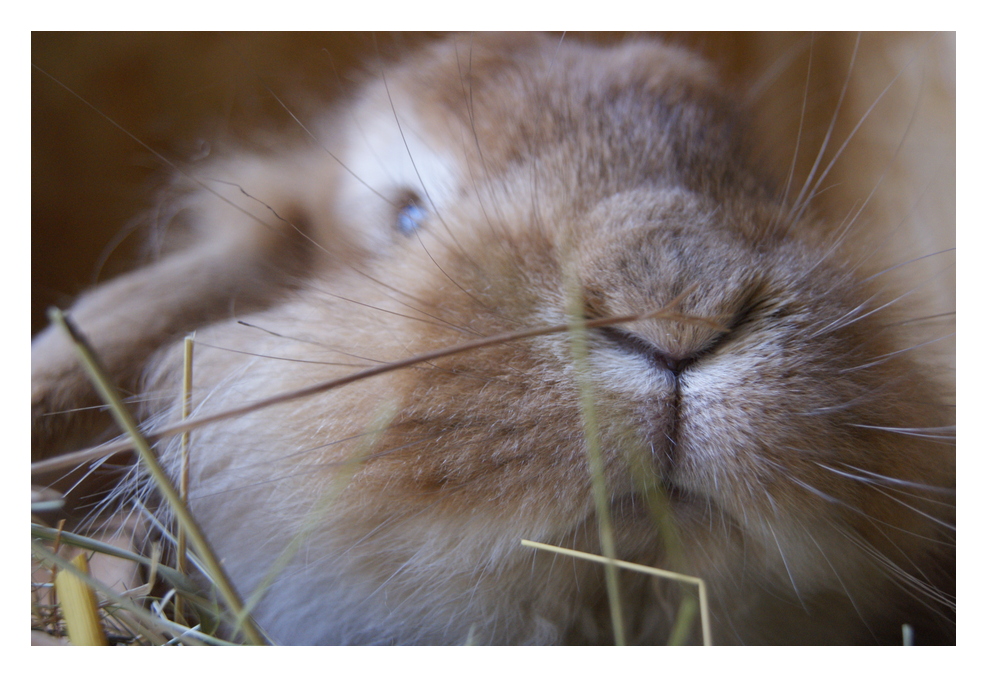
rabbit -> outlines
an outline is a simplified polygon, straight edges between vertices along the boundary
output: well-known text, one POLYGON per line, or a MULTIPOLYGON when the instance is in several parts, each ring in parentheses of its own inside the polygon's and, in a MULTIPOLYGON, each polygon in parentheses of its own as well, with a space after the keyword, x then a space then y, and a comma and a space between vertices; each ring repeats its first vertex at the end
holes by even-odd
MULTIPOLYGON (((168 208, 184 228, 169 255, 83 293, 69 311, 117 384, 137 396, 147 431, 161 431, 181 419, 182 334, 194 330, 193 420, 268 402, 191 430, 189 507, 266 638, 280 644, 451 644, 666 643, 694 587, 641 573, 620 572, 614 584, 601 564, 523 546, 522 538, 700 577, 708 589, 711 638, 721 644, 900 643, 904 624, 924 643, 954 643, 955 485, 950 337, 948 264, 925 232, 952 224, 892 222, 894 209, 918 208, 897 165, 841 167, 803 149, 799 162, 817 164, 801 184, 775 170, 762 123, 711 64, 689 50, 647 37, 607 44, 535 34, 454 35, 430 42, 372 72, 349 100, 304 127, 308 143, 220 153, 178 174, 168 208), (851 210, 829 212, 836 177, 865 182, 851 210)), ((106 438, 96 413, 62 413, 98 403, 65 335, 51 326, 32 344, 32 434, 35 459, 106 438)), ((856 125, 884 95, 848 79, 839 100, 856 125)), ((173 478, 181 474, 180 445, 174 436, 159 439, 156 451, 173 478)), ((117 492, 150 501, 151 483, 136 467, 117 492)), ((892 59, 880 88, 912 67, 892 59)), ((682 637, 703 640, 696 620, 682 637)), ((840 111, 815 114, 828 123, 840 111)))

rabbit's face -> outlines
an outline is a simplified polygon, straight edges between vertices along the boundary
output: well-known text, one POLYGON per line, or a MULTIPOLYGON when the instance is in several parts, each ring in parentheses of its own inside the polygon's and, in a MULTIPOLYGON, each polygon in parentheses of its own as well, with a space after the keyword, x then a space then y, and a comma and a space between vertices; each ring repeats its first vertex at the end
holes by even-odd
MULTIPOLYGON (((196 467, 198 509, 222 546, 236 552, 243 534, 222 526, 240 519, 288 534, 301 516, 316 511, 320 524, 308 538, 334 588, 359 584, 387 590, 410 607, 469 596, 462 615, 503 605, 520 633, 534 632, 501 597, 506 587, 550 618, 567 618, 587 600, 600 603, 600 573, 580 567, 547 573, 517 543, 523 538, 599 552, 588 446, 600 448, 618 552, 623 558, 701 576, 722 596, 753 585, 813 609, 836 587, 863 598, 883 563, 920 558, 937 526, 928 509, 863 486, 869 477, 947 487, 952 473, 932 444, 912 443, 890 429, 941 424, 909 403, 920 389, 931 387, 884 329, 890 312, 869 314, 875 290, 844 262, 823 225, 807 221, 791 225, 788 209, 758 196, 716 201, 683 187, 644 183, 617 193, 571 182, 582 167, 545 173, 536 156, 533 163, 486 174, 480 188, 459 175, 460 185, 382 208, 393 222, 385 244, 356 267, 335 268, 311 277, 295 301, 249 320, 275 336, 222 324, 199 340, 300 363, 239 357, 239 366, 212 355, 196 373, 213 411, 350 373, 355 368, 406 359, 481 338, 571 322, 667 311, 638 321, 500 342, 347 385, 329 393, 197 433, 197 447, 219 451, 235 439, 239 461, 232 470, 223 452, 221 474, 196 467), (245 501, 226 506, 231 491, 260 494, 273 511, 243 516, 245 501)), ((457 157, 446 132, 417 141, 434 157, 457 157)), ((375 187, 398 196, 412 193, 410 185, 375 187)), ((400 147, 376 146, 374 157, 400 154, 404 141, 400 147)), ((645 592, 637 610, 660 604, 645 592)), ((342 158, 356 167, 368 161, 359 154, 342 158)), ((405 113, 405 132, 417 127, 405 113)), ((598 160, 587 152, 588 173, 598 160)))
MULTIPOLYGON (((482 337, 565 323, 575 314, 589 320, 669 309, 676 314, 588 330, 584 336, 562 333, 484 347, 394 376, 395 385, 354 387, 393 395, 396 417, 383 448, 400 448, 411 440, 430 440, 387 455, 406 460, 408 496, 426 499, 430 511, 497 516, 514 530, 564 538, 593 517, 586 449, 586 416, 594 416, 606 464, 608 486, 630 541, 648 544, 640 557, 663 559, 644 532, 655 532, 644 494, 662 492, 681 523, 685 569, 712 576, 706 565, 762 569, 791 578, 800 591, 832 583, 831 549, 847 564, 874 556, 853 539, 886 526, 904 532, 901 540, 869 544, 893 559, 916 548, 936 525, 924 510, 878 491, 862 491, 862 477, 881 477, 918 485, 948 486, 953 472, 934 443, 901 438, 898 428, 939 426, 945 422, 916 403, 936 387, 901 349, 903 337, 889 330, 895 310, 879 307, 895 298, 852 265, 832 230, 780 202, 736 169, 731 124, 715 87, 697 62, 647 45, 614 56, 607 80, 546 85, 536 57, 483 71, 481 45, 469 80, 437 75, 450 64, 441 58, 371 94, 361 125, 391 132, 347 135, 355 141, 343 164, 361 169, 343 178, 343 193, 360 191, 382 158, 398 158, 376 189, 388 195, 412 195, 418 219, 372 262, 372 273, 326 280, 325 288, 370 306, 334 301, 332 326, 360 328, 340 345, 394 345, 377 359, 392 361, 482 337), (655 132, 654 110, 676 116, 677 128, 655 132), (738 537, 757 565, 729 563, 738 537), (614 112, 616 81, 636 94, 614 112), (469 98, 442 88, 471 86, 469 98), (585 343, 586 355, 574 357, 574 343, 585 343), (581 388, 589 389, 592 412, 581 398, 581 388), (693 142, 683 160, 684 134, 693 142), (524 153, 504 141, 526 144, 524 153)), ((401 471, 388 469, 383 484, 392 490, 401 471)), ((391 215, 354 224, 395 221, 391 215)), ((385 210, 382 200, 363 200, 385 210)))
MULTIPOLYGON (((617 557, 704 578, 710 587, 718 641, 891 641, 901 622, 898 603, 886 601, 897 583, 935 598, 935 584, 917 579, 948 555, 953 453, 929 433, 950 425, 935 382, 910 350, 915 341, 901 323, 910 317, 874 248, 859 256, 859 242, 782 195, 748 162, 739 117, 704 63, 678 50, 637 42, 606 50, 531 37, 442 42, 374 78, 326 136, 343 143, 338 155, 316 151, 304 162, 263 161, 256 186, 227 182, 303 233, 313 259, 288 296, 240 322, 228 321, 198 330, 194 399, 200 417, 372 368, 498 336, 504 337, 194 430, 191 507, 241 590, 271 585, 256 610, 261 623, 285 642, 458 642, 472 629, 483 642, 602 641, 609 632, 603 569, 522 548, 521 538, 600 553, 610 521, 617 557), (292 202, 292 182, 305 186, 316 175, 318 189, 292 202)), ((632 640, 665 641, 684 593, 680 586, 629 573, 622 581, 632 640)), ((175 347, 156 358, 145 391, 177 398, 180 355, 175 347)), ((178 444, 163 449, 164 461, 178 474, 178 444)), ((149 396, 161 424, 178 415, 149 396)))
MULTIPOLYGON (((930 484, 948 483, 952 471, 928 445, 903 442, 894 431, 907 420, 933 426, 943 423, 913 404, 922 390, 934 388, 908 356, 893 356, 898 345, 885 329, 892 312, 868 315, 869 298, 881 292, 864 282, 832 252, 831 244, 804 230, 822 226, 805 222, 797 239, 778 232, 785 213, 761 205, 717 206, 680 193, 640 190, 604 199, 581 214, 517 216, 499 228, 484 215, 457 221, 456 247, 424 235, 403 255, 430 258, 409 277, 387 285, 408 290, 451 325, 486 337, 524 327, 565 323, 574 307, 587 319, 627 316, 670 307, 683 317, 660 317, 589 330, 582 339, 564 334, 508 343, 456 357, 450 378, 420 370, 407 376, 420 388, 402 406, 428 431, 502 425, 537 437, 505 436, 505 443, 523 452, 502 472, 519 494, 535 497, 566 486, 571 499, 561 509, 570 521, 591 511, 586 478, 572 479, 572 468, 585 468, 583 410, 578 397, 580 369, 585 372, 611 473, 608 477, 612 493, 632 500, 643 484, 656 483, 677 506, 702 513, 705 519, 729 520, 770 558, 803 551, 812 570, 827 566, 805 542, 806 534, 819 530, 865 529, 877 505, 897 527, 921 534, 923 517, 907 507, 859 491, 860 473, 930 484), (586 342, 586 357, 574 362, 573 340, 586 342), (443 411, 437 421, 421 414, 419 409, 443 411), (799 545, 780 547, 779 533, 799 545), (645 474, 635 478, 627 463, 645 474)), ((413 321, 399 330, 411 353, 423 353, 464 339, 457 331, 413 321)), ((490 446, 457 440, 453 448, 482 449, 480 463, 490 446)), ((436 455, 444 468, 458 467, 451 450, 436 455)), ((442 229, 434 218, 426 226, 442 229)))

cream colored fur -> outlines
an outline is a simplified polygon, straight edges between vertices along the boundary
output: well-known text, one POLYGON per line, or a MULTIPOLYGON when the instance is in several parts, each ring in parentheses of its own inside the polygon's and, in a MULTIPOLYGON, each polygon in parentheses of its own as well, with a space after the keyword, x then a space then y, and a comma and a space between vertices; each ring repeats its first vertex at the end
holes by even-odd
MULTIPOLYGON (((372 73, 348 106, 308 125, 319 141, 268 153, 239 152, 192 169, 177 200, 191 217, 193 243, 161 260, 89 291, 70 310, 123 387, 139 392, 150 428, 176 420, 181 368, 175 336, 196 329, 195 401, 197 417, 482 337, 566 323, 573 303, 590 320, 669 308, 677 313, 588 331, 586 360, 575 359, 569 332, 510 341, 415 365, 193 431, 191 507, 246 598, 287 548, 298 548, 254 610, 259 623, 276 643, 553 643, 612 641, 602 568, 521 548, 520 538, 600 552, 588 461, 584 385, 591 392, 619 557, 702 577, 709 583, 717 643, 861 643, 898 641, 902 623, 914 625, 923 641, 951 641, 953 568, 952 327, 953 288, 950 253, 953 222, 953 36, 862 36, 851 68, 855 36, 808 42, 769 36, 738 60, 762 79, 724 87, 715 68, 688 52, 646 38, 603 47, 572 39, 508 36, 451 36, 372 73), (411 203, 426 214, 413 233, 397 227, 411 203), (807 179, 832 120, 836 125, 812 179, 807 179), (809 103, 802 102, 810 52, 809 103)), ((94 402, 66 341, 50 328, 34 340, 32 360, 35 453, 40 457, 95 438, 99 424, 80 416, 49 414, 94 402)), ((686 588, 629 573, 621 578, 630 641, 665 643, 686 588)), ((164 462, 177 474, 177 446, 173 439, 158 445, 164 462)))

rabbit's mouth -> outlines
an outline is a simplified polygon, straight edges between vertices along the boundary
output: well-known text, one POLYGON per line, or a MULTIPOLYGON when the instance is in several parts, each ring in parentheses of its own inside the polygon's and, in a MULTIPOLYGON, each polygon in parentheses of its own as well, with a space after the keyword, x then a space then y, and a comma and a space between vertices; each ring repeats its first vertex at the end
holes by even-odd
POLYGON ((660 490, 667 502, 670 515, 674 517, 682 517, 693 514, 698 510, 708 512, 712 506, 712 500, 671 481, 664 481, 661 486, 660 490))

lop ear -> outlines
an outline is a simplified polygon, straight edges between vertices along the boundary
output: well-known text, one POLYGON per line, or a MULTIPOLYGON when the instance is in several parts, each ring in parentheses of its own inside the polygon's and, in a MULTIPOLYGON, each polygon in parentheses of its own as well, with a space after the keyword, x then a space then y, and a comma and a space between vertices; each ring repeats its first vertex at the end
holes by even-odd
MULTIPOLYGON (((245 156, 197 170, 193 188, 179 199, 179 210, 190 224, 191 242, 155 263, 109 281, 83 294, 67 311, 94 348, 115 384, 126 392, 135 391, 148 357, 164 344, 197 327, 234 315, 267 307, 290 290, 295 282, 317 265, 320 269, 358 262, 371 249, 365 236, 338 226, 332 208, 339 165, 321 149, 277 157, 245 156)), ((70 341, 53 326, 37 335, 32 344, 32 458, 50 457, 89 442, 110 421, 93 408, 100 404, 80 365, 70 341)))
MULTIPOLYGON (((387 244, 400 235, 409 205, 435 207, 459 190, 456 167, 426 123, 412 114, 415 90, 390 98, 382 81, 375 81, 351 106, 315 128, 316 142, 266 155, 242 153, 209 162, 184 179, 187 189, 174 208, 190 226, 190 243, 153 264, 115 279, 83 294, 68 312, 90 341, 114 382, 125 391, 135 391, 147 360, 158 348, 195 328, 235 315, 267 308, 290 291, 295 282, 317 270, 320 276, 331 275, 334 268, 357 265, 388 250, 387 244), (400 125, 396 119, 394 105, 402 112, 400 125), (428 195, 428 202, 410 196, 428 195)), ((38 335, 32 344, 32 458, 45 458, 92 442, 95 433, 105 429, 110 419, 95 412, 99 403, 67 339, 50 327, 38 335)), ((424 213, 414 213, 412 223, 424 218, 424 213)))

